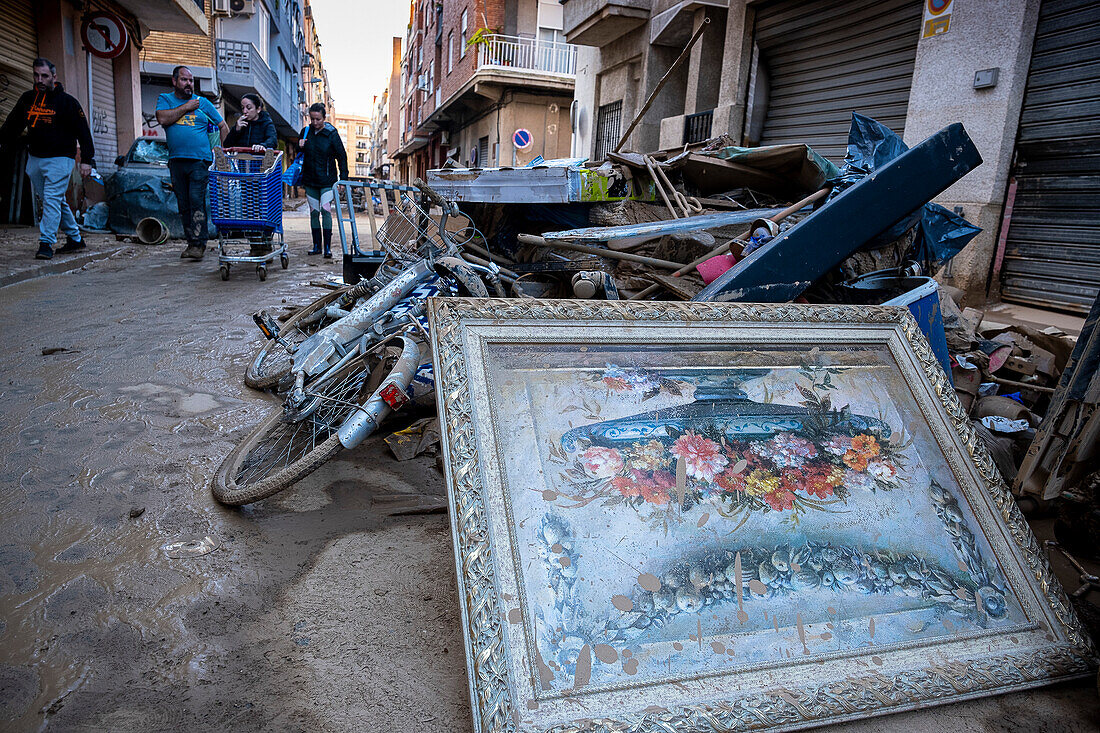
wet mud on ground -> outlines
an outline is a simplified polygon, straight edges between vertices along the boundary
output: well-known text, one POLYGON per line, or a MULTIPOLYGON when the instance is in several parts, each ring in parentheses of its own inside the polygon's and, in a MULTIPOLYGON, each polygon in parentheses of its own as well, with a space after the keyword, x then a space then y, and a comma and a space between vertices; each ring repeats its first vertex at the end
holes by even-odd
MULTIPOLYGON (((345 731, 460 731, 471 726, 454 565, 447 515, 392 516, 396 509, 437 504, 444 495, 443 480, 429 457, 398 464, 377 437, 361 448, 341 455, 285 493, 241 510, 223 509, 211 499, 206 483, 223 456, 276 401, 244 387, 241 377, 257 335, 249 314, 256 309, 305 303, 322 292, 304 283, 338 272, 338 264, 305 257, 299 236, 289 271, 272 270, 265 284, 243 270, 222 283, 213 256, 198 264, 180 263, 177 246, 137 247, 71 274, 44 277, 0 289, 0 334, 8 351, 0 375, 0 437, 5 453, 0 472, 0 729, 17 731, 304 730, 345 731)), ((1099 722, 1093 682, 1083 682, 840 726, 832 730, 1096 730, 1099 722)))
POLYGON ((398 464, 379 440, 342 455, 284 494, 240 511, 221 508, 210 497, 206 481, 231 445, 276 402, 245 387, 240 379, 257 331, 248 315, 257 307, 302 303, 324 292, 303 283, 339 272, 333 261, 312 267, 299 246, 289 271, 274 270, 264 284, 245 271, 223 284, 211 257, 195 265, 179 262, 177 247, 140 248, 69 275, 40 278, 0 290, 0 323, 8 349, 0 384, 0 437, 6 452, 0 476, 0 727, 9 730, 323 729, 454 730, 470 727, 450 535, 445 514, 389 517, 391 509, 440 502, 443 480, 429 457, 398 464), (170 557, 166 546, 207 537, 218 547, 207 554, 170 557))

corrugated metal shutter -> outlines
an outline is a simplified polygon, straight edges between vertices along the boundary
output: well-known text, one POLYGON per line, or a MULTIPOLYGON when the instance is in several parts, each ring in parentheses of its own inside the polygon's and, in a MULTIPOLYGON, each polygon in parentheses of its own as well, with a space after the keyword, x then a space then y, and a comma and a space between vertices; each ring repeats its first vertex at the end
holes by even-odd
POLYGON ((800 0, 782 0, 759 6, 755 23, 755 37, 769 80, 768 105, 760 144, 805 143, 835 162, 844 158, 852 111, 872 117, 902 135, 921 26, 922 3, 911 0, 886 0, 870 3, 835 0, 810 4, 800 0))
POLYGON ((103 171, 115 171, 114 161, 117 156, 117 125, 114 83, 113 64, 110 59, 104 59, 93 55, 91 63, 92 75, 92 98, 90 119, 97 169, 103 171))
POLYGON ((1006 239, 1001 286, 1003 299, 1087 312, 1100 288, 1100 3, 1095 0, 1045 0, 1041 7, 1017 140, 1016 194, 1006 239))
POLYGON ((0 28, 4 28, 4 41, 0 45, 0 120, 6 119, 21 94, 31 89, 33 82, 31 64, 37 56, 37 37, 31 4, 30 0, 4 0, 0 5, 0 28))

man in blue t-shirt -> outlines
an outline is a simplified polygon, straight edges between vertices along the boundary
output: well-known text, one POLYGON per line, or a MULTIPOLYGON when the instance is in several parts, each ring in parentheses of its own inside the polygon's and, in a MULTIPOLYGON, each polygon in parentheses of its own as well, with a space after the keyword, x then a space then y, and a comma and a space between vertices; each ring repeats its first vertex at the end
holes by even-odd
POLYGON ((194 81, 192 73, 186 66, 176 66, 172 76, 173 92, 158 95, 156 117, 165 130, 169 152, 169 168, 180 215, 188 245, 181 255, 181 259, 201 260, 205 251, 207 236, 207 220, 206 199, 209 163, 213 160, 208 125, 217 126, 222 141, 230 130, 210 100, 194 95, 194 81))

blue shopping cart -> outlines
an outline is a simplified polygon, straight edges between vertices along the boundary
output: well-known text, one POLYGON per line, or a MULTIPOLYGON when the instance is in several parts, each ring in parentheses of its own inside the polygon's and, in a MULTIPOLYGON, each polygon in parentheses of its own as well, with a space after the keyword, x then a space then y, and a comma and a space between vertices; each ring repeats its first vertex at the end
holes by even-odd
POLYGON ((278 258, 283 269, 289 267, 289 257, 283 235, 282 218, 283 204, 282 151, 266 149, 263 153, 254 153, 251 148, 214 148, 214 157, 210 168, 209 185, 211 220, 218 232, 219 252, 219 269, 222 280, 228 280, 231 264, 254 264, 260 281, 266 280, 268 264, 278 258))

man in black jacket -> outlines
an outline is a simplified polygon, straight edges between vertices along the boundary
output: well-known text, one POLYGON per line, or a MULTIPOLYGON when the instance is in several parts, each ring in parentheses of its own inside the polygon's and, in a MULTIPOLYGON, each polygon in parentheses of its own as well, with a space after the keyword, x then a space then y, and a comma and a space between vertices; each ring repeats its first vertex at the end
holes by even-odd
POLYGON ((338 181, 337 173, 343 179, 348 179, 349 171, 346 152, 336 128, 325 121, 326 107, 318 102, 309 107, 310 124, 303 130, 299 145, 304 155, 301 183, 304 187, 311 214, 311 227, 314 247, 307 254, 314 255, 322 253, 322 243, 325 258, 331 258, 332 221, 331 212, 335 195, 331 187, 338 181))
POLYGON ((90 175, 94 164, 94 147, 86 117, 78 101, 66 93, 57 79, 54 63, 39 57, 33 63, 34 89, 22 94, 0 131, 0 146, 12 146, 25 127, 28 131, 29 154, 26 171, 35 193, 42 201, 39 247, 35 258, 51 260, 59 226, 67 235, 66 244, 57 251, 65 253, 85 248, 79 228, 65 198, 75 160, 78 142, 81 156, 80 172, 84 176, 90 175))

